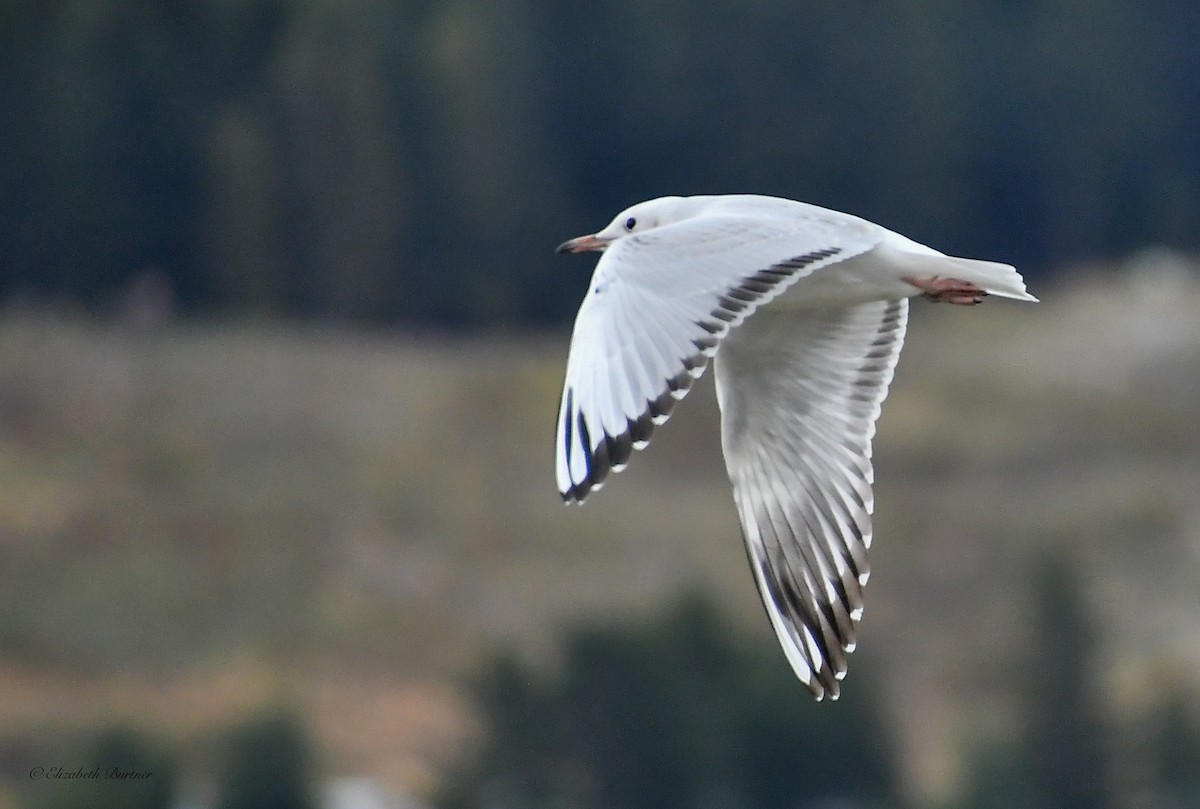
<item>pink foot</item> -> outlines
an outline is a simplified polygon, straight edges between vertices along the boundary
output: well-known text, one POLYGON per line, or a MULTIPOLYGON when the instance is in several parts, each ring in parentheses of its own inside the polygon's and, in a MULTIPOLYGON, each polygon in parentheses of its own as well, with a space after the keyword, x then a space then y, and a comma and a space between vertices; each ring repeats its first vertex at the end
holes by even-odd
POLYGON ((921 278, 910 276, 902 279, 906 282, 920 289, 926 298, 936 302, 943 302, 962 305, 974 305, 980 303, 988 293, 971 283, 956 279, 937 276, 926 278, 921 278))

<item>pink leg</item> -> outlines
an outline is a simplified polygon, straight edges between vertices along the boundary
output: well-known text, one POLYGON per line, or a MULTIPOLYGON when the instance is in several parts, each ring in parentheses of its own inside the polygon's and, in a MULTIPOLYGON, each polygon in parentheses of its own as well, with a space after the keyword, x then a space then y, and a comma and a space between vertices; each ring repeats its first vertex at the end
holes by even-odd
POLYGON ((972 305, 980 303, 988 293, 971 283, 956 279, 937 276, 922 278, 910 276, 902 278, 904 281, 920 289, 925 297, 936 302, 944 302, 963 305, 972 305))

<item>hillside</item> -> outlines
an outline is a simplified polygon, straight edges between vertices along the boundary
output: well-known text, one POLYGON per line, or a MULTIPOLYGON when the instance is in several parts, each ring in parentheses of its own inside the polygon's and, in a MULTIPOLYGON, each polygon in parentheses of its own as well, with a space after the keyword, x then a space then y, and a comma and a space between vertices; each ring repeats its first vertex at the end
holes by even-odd
MULTIPOLYGON (((747 567, 720 456, 710 381, 706 380, 634 463, 582 508, 563 508, 553 487, 551 437, 566 346, 566 335, 452 338, 263 324, 188 323, 148 330, 47 312, 9 311, 0 321, 0 752, 8 762, 49 737, 116 720, 154 729, 183 744, 199 743, 246 711, 281 697, 306 709, 333 771, 374 775, 422 791, 473 725, 458 684, 489 651, 514 645, 531 659, 553 662, 555 633, 578 621, 642 616, 695 584, 714 593, 748 632, 773 645, 747 567)), ((1110 272, 1092 272, 1044 290, 1037 306, 994 300, 973 309, 918 304, 876 442, 877 516, 872 575, 856 666, 871 665, 885 687, 915 794, 941 794, 954 782, 960 746, 1003 725, 1025 639, 1027 576, 1048 547, 1067 547, 1081 566, 1107 657, 1105 676, 1115 710, 1137 712, 1159 685, 1200 682, 1200 429, 1200 270, 1169 256, 1149 256, 1110 272)))

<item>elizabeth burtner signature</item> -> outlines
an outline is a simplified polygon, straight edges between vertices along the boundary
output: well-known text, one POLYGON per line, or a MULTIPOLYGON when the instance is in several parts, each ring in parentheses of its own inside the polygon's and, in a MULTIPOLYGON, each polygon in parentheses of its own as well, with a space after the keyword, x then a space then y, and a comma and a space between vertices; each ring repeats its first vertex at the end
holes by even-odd
POLYGON ((98 780, 102 779, 133 780, 148 779, 153 775, 153 771, 120 768, 115 766, 104 768, 98 766, 86 770, 80 767, 73 770, 62 767, 34 767, 29 772, 29 779, 34 780, 98 780))

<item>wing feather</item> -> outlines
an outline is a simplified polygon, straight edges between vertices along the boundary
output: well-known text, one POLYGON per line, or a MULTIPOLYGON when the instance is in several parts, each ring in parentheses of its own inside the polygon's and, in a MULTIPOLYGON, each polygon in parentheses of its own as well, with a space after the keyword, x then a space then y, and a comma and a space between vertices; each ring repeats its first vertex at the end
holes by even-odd
POLYGON ((878 243, 882 230, 850 216, 843 220, 759 215, 713 215, 656 228, 644 235, 620 239, 602 255, 575 323, 560 408, 556 446, 556 480, 564 501, 581 501, 628 461, 631 450, 645 447, 655 426, 662 424, 703 373, 722 340, 760 306, 772 300, 799 279, 839 261, 863 253, 878 243))
MULTIPOLYGON (((816 534, 829 530, 820 508, 795 506, 789 503, 791 495, 783 486, 795 476, 789 470, 780 466, 779 458, 766 454, 760 458, 761 468, 758 483, 767 482, 772 501, 767 510, 773 515, 773 540, 777 543, 780 562, 772 567, 802 571, 803 587, 790 588, 808 613, 820 616, 814 635, 819 644, 830 675, 835 676, 845 671, 846 663, 839 639, 843 630, 849 628, 849 615, 841 613, 835 606, 839 602, 832 584, 833 578, 820 545, 795 543, 790 537, 816 534)), ((782 583, 785 592, 789 592, 788 581, 782 583)))
POLYGON ((855 625, 862 615, 862 589, 869 573, 867 554, 871 539, 872 485, 871 442, 908 324, 906 299, 810 310, 806 313, 763 311, 726 340, 717 359, 717 391, 722 413, 722 444, 751 562, 768 615, 794 669, 816 697, 837 697, 846 668, 846 654, 855 648, 855 625))

